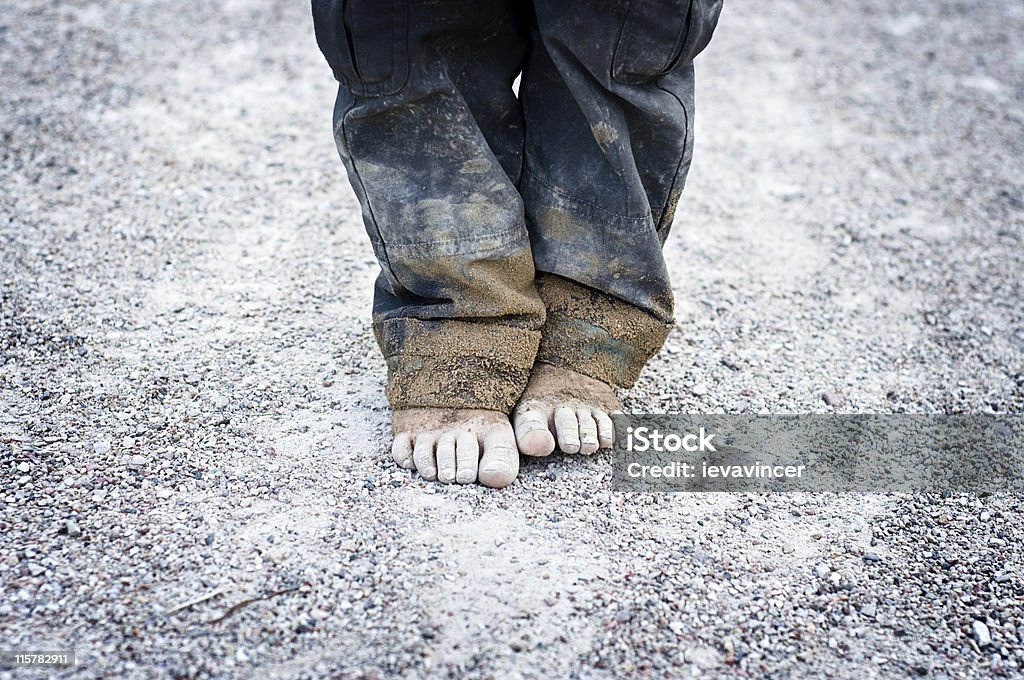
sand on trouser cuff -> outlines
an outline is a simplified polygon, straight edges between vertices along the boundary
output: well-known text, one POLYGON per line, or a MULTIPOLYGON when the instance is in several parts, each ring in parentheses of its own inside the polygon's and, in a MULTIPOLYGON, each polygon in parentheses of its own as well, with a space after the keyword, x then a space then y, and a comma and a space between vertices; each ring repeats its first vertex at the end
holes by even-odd
POLYGON ((408 318, 390 320, 376 326, 378 341, 385 355, 388 369, 387 397, 393 408, 433 407, 450 408, 481 408, 508 412, 526 384, 540 338, 539 332, 503 325, 452 320, 426 321, 408 318))
POLYGON ((538 352, 538 360, 561 366, 607 383, 623 387, 631 387, 646 363, 663 344, 671 326, 663 323, 644 311, 608 295, 554 275, 545 274, 538 277, 538 291, 547 308, 547 315, 538 352))

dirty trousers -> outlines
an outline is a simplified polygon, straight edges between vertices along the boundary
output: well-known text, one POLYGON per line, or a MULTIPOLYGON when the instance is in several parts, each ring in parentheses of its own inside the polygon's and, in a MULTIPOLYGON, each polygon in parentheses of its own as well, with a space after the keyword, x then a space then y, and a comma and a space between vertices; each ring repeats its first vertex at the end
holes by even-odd
POLYGON ((486 408, 508 412, 520 396, 535 360, 556 364, 617 386, 632 386, 645 362, 660 348, 673 321, 672 291, 661 251, 690 165, 693 141, 693 57, 706 46, 717 22, 722 0, 601 0, 585 3, 544 0, 525 2, 445 0, 312 0, 316 40, 340 84, 334 112, 335 141, 362 209, 364 222, 381 269, 374 291, 373 327, 388 367, 387 397, 392 407, 486 408), (521 71, 518 97, 511 85, 521 71))

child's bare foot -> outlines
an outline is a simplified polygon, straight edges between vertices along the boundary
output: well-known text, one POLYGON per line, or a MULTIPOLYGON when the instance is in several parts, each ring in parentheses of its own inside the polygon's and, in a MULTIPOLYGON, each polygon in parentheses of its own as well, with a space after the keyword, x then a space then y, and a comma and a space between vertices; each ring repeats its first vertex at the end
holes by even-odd
POLYGON ((546 456, 553 452, 556 446, 565 453, 592 454, 600 448, 612 447, 614 438, 614 427, 610 415, 621 411, 622 407, 611 386, 603 382, 561 367, 539 362, 534 365, 527 387, 513 413, 515 437, 520 453, 532 456, 546 456))
POLYGON ((467 484, 477 481, 489 487, 500 488, 507 486, 516 478, 519 468, 519 456, 512 427, 506 415, 497 411, 464 409, 415 408, 395 411, 393 415, 394 440, 392 450, 395 461, 404 468, 418 470, 425 480, 467 484))

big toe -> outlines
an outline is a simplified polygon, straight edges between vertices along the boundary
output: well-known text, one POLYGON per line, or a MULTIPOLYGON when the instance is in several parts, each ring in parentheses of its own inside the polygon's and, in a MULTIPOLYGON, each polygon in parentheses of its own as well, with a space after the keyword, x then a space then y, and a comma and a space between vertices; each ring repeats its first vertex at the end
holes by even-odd
POLYGON ((519 468, 519 453, 512 428, 507 423, 504 427, 496 426, 484 432, 481 438, 483 451, 479 465, 478 480, 484 485, 494 488, 504 488, 513 482, 518 474, 519 468))
POLYGON ((514 420, 515 439, 521 454, 531 456, 546 456, 551 454, 555 447, 555 440, 548 425, 549 416, 541 410, 520 410, 515 413, 514 420))

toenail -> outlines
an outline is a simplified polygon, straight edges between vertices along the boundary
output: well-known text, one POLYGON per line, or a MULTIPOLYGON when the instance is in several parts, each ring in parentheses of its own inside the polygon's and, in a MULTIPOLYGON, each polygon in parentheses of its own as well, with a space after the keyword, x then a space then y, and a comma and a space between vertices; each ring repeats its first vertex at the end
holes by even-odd
POLYGON ((508 463, 502 462, 492 462, 482 469, 484 472, 489 473, 512 472, 512 467, 508 463))

